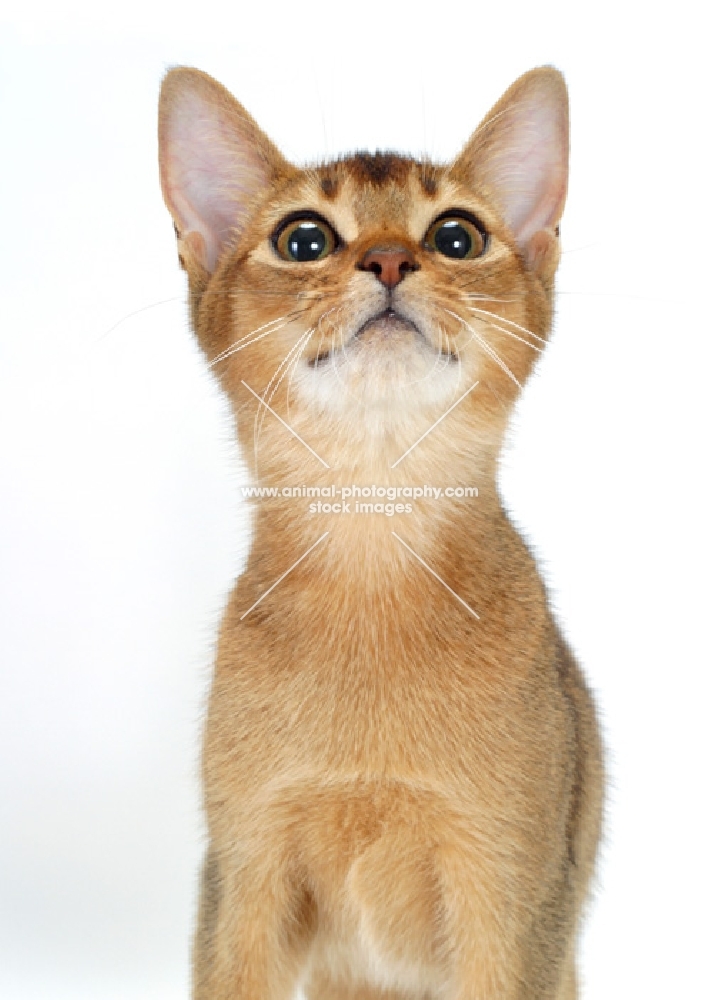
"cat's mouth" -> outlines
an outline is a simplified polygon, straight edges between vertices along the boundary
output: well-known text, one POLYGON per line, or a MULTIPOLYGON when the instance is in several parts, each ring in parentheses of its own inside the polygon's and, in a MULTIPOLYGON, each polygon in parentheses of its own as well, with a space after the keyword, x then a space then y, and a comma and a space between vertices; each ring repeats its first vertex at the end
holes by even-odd
MULTIPOLYGON (((412 321, 392 307, 388 307, 370 318, 353 334, 350 340, 365 340, 372 337, 382 340, 387 340, 400 335, 414 335, 431 348, 431 343, 420 328, 412 321)), ((309 360, 309 364, 313 367, 318 367, 326 362, 337 348, 330 348, 321 352, 309 360)), ((458 360, 452 352, 440 352, 446 353, 449 360, 458 360)), ((343 345, 338 349, 343 349, 343 345)))
POLYGON ((387 336, 395 332, 415 332, 422 337, 421 331, 415 324, 390 306, 365 322, 355 333, 356 338, 362 337, 379 328, 379 332, 387 336))

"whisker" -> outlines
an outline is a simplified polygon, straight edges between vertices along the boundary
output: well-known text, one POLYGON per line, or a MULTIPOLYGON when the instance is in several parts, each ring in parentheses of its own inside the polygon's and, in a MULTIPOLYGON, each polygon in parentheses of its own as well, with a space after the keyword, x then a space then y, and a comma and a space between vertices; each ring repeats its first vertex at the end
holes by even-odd
POLYGON ((537 345, 533 344, 529 341, 519 336, 511 331, 492 322, 488 323, 491 328, 495 329, 520 342, 531 348, 533 350, 542 354, 543 348, 537 345))
POLYGON ((510 369, 498 354, 476 330, 460 316, 450 310, 446 309, 444 310, 470 330, 481 346, 486 352, 499 366, 519 388, 523 388, 521 384, 510 369))
MULTIPOLYGON (((461 350, 458 346, 454 345, 453 349, 456 353, 456 357, 458 368, 458 374, 456 383, 454 391, 454 396, 460 387, 463 373, 463 365, 461 357, 461 350)), ((441 329, 441 325, 439 328, 441 329)))
MULTIPOLYGON (((322 348, 325 338, 325 331, 321 332, 317 350, 313 358, 311 363, 315 364, 317 359, 319 359, 322 353, 322 348)), ((320 331, 320 325, 328 314, 338 307, 333 307, 332 311, 328 309, 327 313, 323 313, 318 319, 315 325, 315 331, 318 332, 320 331)))
MULTIPOLYGON (((339 310, 342 307, 338 304, 323 312, 318 318, 313 328, 313 332, 319 331, 321 326, 330 314, 339 310)), ((320 358, 322 347, 325 337, 324 331, 320 333, 320 339, 317 351, 312 359, 312 363, 315 363, 316 359, 320 358)), ((328 353, 332 353, 332 349, 330 349, 328 353)))
POLYGON ((461 297, 463 297, 480 301, 488 301, 500 303, 513 303, 519 300, 515 298, 499 298, 479 293, 464 292, 461 297))
POLYGON ((542 344, 546 345, 547 341, 532 331, 511 320, 496 313, 470 306, 470 311, 484 315, 514 327, 521 332, 529 335, 542 344))
MULTIPOLYGON (((272 387, 274 382, 294 351, 303 338, 303 333, 298 339, 289 349, 278 365, 262 393, 259 406, 255 416, 254 427, 254 443, 257 447, 257 441, 265 414, 263 409, 261 409, 261 405, 266 403, 266 398, 272 387)), ((267 405, 270 405, 271 395, 270 400, 267 400, 267 405)))
POLYGON ((209 367, 213 367, 221 361, 270 334, 276 332, 301 314, 301 310, 297 310, 277 318, 256 328, 245 335, 228 348, 215 357, 209 364, 209 367))
MULTIPOLYGON (((300 349, 291 365, 286 391, 286 411, 288 423, 290 422, 290 395, 293 377, 301 358, 308 343, 308 339, 305 338, 300 349)), ((316 327, 311 330, 315 333, 316 327)))
MULTIPOLYGON (((213 367, 233 354, 251 345, 266 336, 279 330, 295 319, 304 314, 306 308, 298 308, 272 320, 252 330, 222 352, 209 363, 209 367, 213 367)), ((315 291, 308 290, 297 293, 296 298, 318 298, 324 296, 324 291, 315 291)))
MULTIPOLYGON (((330 355, 330 365, 335 378, 342 388, 346 395, 353 399, 359 401, 355 394, 350 391, 347 385, 340 376, 337 356, 337 352, 333 350, 330 355)), ((346 351, 347 343, 342 336, 339 347, 341 362, 341 366, 351 370, 350 360, 346 351)), ((343 309, 349 305, 352 304, 352 298, 343 304, 343 309)))
POLYGON ((157 307, 175 302, 184 300, 184 296, 175 296, 173 297, 148 304, 133 311, 126 315, 115 323, 96 338, 96 341, 102 340, 124 323, 138 315, 144 312, 157 307))
MULTIPOLYGON (((278 369, 278 372, 285 364, 285 370, 273 388, 267 400, 268 407, 271 404, 283 380, 289 372, 292 361, 291 356, 298 349, 295 360, 297 360, 304 349, 310 336, 316 329, 313 327, 304 332, 288 353, 278 369)), ((261 399, 264 401, 268 390, 267 387, 261 399)), ((262 415, 264 420, 265 414, 262 415)))
POLYGON ((310 297, 317 298, 324 298, 326 294, 336 290, 337 286, 327 287, 326 289, 324 286, 316 289, 304 289, 295 294, 297 298, 306 298, 310 297))
MULTIPOLYGON (((278 332, 282 327, 277 325, 275 328, 267 330, 251 339, 246 342, 242 342, 223 352, 209 363, 208 367, 211 368, 232 355, 250 346, 254 343, 273 333, 278 332)), ((282 326, 288 325, 286 321, 282 326)))
MULTIPOLYGON (((260 403, 265 405, 267 396, 281 370, 290 363, 292 355, 304 345, 314 331, 313 327, 304 332, 287 353, 272 376, 261 397, 260 403)), ((287 367, 274 388, 267 401, 267 406, 259 406, 254 421, 254 455, 257 470, 258 464, 258 443, 268 406, 272 400, 288 370, 287 367)))
POLYGON ((438 325, 439 345, 438 351, 435 356, 434 362, 428 374, 405 384, 412 385, 427 381, 434 377, 437 373, 447 369, 453 356, 449 346, 448 339, 441 325, 438 325))
MULTIPOLYGON (((316 322, 315 327, 317 329, 319 329, 320 325, 326 320, 328 316, 337 311, 342 307, 338 304, 323 312, 320 316, 316 322)), ((324 334, 320 336, 324 337, 324 334)))
POLYGON ((506 412, 510 412, 510 407, 506 405, 498 393, 493 387, 490 381, 486 380, 485 385, 490 391, 498 403, 502 411, 506 412))
MULTIPOLYGON (((265 403, 267 397, 267 405, 269 406, 287 370, 291 357, 296 351, 309 337, 313 331, 311 327, 301 335, 288 351, 283 359, 278 366, 266 387, 261 397, 261 403, 265 403), (273 384, 281 371, 285 366, 285 371, 273 388, 273 384)), ((262 423, 265 417, 265 412, 259 410, 261 418, 258 433, 262 427, 262 423)))
POLYGON ((475 331, 474 332, 475 336, 481 346, 492 358, 518 387, 522 389, 523 387, 511 370, 492 347, 475 331))
POLYGON ((440 362, 443 357, 443 364, 441 364, 439 370, 443 370, 447 368, 449 363, 449 358, 453 359, 454 356, 451 350, 446 333, 442 325, 437 323, 437 327, 439 338, 439 348, 438 359, 440 362))

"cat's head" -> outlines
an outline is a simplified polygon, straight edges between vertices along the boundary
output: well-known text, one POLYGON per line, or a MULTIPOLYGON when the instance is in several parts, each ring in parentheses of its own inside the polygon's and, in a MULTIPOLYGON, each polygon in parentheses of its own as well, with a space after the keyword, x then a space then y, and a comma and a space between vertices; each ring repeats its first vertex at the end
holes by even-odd
MULTIPOLYGON (((567 97, 563 78, 554 68, 538 68, 518 79, 486 117, 455 161, 447 167, 394 154, 359 154, 303 170, 289 163, 221 84, 197 70, 180 68, 168 72, 161 94, 159 135, 162 190, 179 238, 179 254, 190 280, 194 323, 201 346, 233 403, 241 436, 253 438, 253 416, 262 409, 258 397, 335 466, 358 467, 367 453, 373 466, 391 458, 439 420, 462 395, 462 401, 430 438, 428 449, 436 457, 447 449, 497 452, 511 405, 544 343, 550 324, 552 280, 559 257, 558 226, 567 187, 568 133, 567 97)), ((277 475, 285 434, 275 417, 262 420, 262 450, 277 475)))

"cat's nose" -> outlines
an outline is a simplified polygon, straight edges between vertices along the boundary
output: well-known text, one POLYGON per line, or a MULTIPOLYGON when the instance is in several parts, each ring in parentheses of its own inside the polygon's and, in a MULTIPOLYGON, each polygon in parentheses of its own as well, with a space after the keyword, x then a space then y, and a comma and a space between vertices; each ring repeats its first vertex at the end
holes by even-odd
POLYGON ((360 270, 370 271, 375 274, 379 281, 389 289, 393 288, 402 281, 406 274, 419 269, 413 254, 403 247, 393 247, 388 249, 370 249, 364 256, 358 266, 360 270))

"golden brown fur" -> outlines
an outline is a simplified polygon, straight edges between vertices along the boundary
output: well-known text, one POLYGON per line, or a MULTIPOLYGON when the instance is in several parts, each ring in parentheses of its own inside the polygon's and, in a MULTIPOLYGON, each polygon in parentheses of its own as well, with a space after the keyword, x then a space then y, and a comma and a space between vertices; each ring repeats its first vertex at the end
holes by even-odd
POLYGON ((497 461, 511 407, 549 332, 567 151, 567 109, 562 78, 543 68, 515 83, 451 167, 443 167, 389 154, 361 154, 304 171, 288 164, 225 90, 196 70, 173 70, 163 85, 160 124, 163 192, 177 226, 180 256, 189 277, 195 333, 233 407, 240 439, 255 482, 263 486, 477 484, 478 500, 420 500, 408 516, 310 515, 306 502, 277 496, 256 506, 252 552, 223 617, 205 734, 204 777, 209 840, 194 958, 195 1000, 286 1000, 300 984, 310 1000, 433 996, 457 1000, 574 1000, 576 935, 599 839, 602 788, 601 753, 593 705, 581 675, 554 622, 534 561, 502 509, 496 486, 497 461), (532 100, 553 108, 552 179, 540 195, 538 224, 505 222, 516 195, 499 186, 503 160, 521 133, 520 108, 532 100), (220 123, 205 140, 243 181, 215 210, 235 214, 232 231, 195 221, 191 174, 180 157, 193 155, 194 138, 183 140, 186 93, 220 123), (343 240, 341 250, 318 262, 294 263, 278 259, 269 238, 287 213, 309 209, 328 220, 343 240), (474 214, 489 232, 488 252, 476 260, 451 260, 424 249, 423 236, 433 219, 456 207, 474 214), (355 332, 386 301, 380 280, 356 267, 370 249, 398 246, 419 264, 390 294, 423 331, 378 322, 355 332), (479 384, 398 463, 394 464, 476 380, 479 384), (257 401, 250 388, 297 432, 329 469, 257 401), (267 593, 328 528, 329 535, 267 593))

